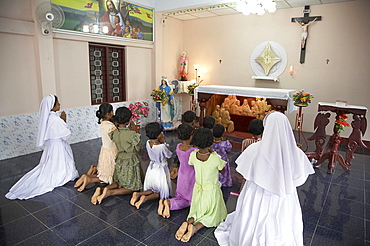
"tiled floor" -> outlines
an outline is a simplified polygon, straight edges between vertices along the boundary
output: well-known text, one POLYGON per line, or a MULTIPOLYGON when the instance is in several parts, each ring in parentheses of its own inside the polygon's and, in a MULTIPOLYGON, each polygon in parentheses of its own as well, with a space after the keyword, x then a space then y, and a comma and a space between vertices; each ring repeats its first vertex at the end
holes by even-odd
MULTIPOLYGON (((101 205, 91 205, 90 199, 96 186, 91 184, 82 194, 76 191, 71 182, 48 193, 30 200, 22 201, 18 200, 14 201, 7 200, 4 196, 11 186, 25 173, 38 163, 41 153, 37 153, 24 156, 1 161, 0 184, 0 245, 168 245, 184 245, 173 237, 176 231, 186 217, 189 210, 172 211, 171 218, 165 219, 157 215, 157 201, 150 201, 142 205, 141 209, 137 210, 129 204, 130 196, 121 196, 109 197, 103 201, 101 205)), ((310 176, 305 184, 297 189, 302 207, 304 226, 304 245, 336 245, 370 245, 370 155, 355 154, 350 173, 346 173, 338 165, 332 175, 326 174, 325 162, 321 167, 315 169, 316 173, 310 176)), ((72 145, 76 164, 80 174, 85 173, 90 164, 96 164, 101 144, 100 139, 93 140, 72 145)), ((203 228, 186 245, 218 245, 213 234, 214 228, 203 228)), ((230 189, 224 190, 224 196, 229 212, 234 209, 237 197, 230 195, 230 191, 238 191, 240 183, 240 176, 233 170, 234 186, 230 189)), ((166 139, 173 151, 178 140, 174 133, 168 133, 166 139)), ((144 172, 148 164, 147 152, 142 151, 142 160, 144 172)), ((229 157, 235 170, 234 160, 239 154, 239 150, 233 150, 229 157)), ((233 136, 231 140, 237 141, 237 137, 233 136)), ((311 145, 309 151, 314 150, 311 145)))

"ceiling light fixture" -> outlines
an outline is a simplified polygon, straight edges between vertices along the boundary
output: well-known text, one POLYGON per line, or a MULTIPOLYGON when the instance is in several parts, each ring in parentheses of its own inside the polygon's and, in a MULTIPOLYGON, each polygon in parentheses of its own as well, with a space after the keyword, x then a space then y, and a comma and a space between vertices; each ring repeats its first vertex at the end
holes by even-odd
POLYGON ((240 12, 244 15, 254 14, 263 15, 264 15, 266 11, 270 13, 274 13, 276 10, 276 4, 274 0, 238 0, 236 3, 236 10, 240 12))

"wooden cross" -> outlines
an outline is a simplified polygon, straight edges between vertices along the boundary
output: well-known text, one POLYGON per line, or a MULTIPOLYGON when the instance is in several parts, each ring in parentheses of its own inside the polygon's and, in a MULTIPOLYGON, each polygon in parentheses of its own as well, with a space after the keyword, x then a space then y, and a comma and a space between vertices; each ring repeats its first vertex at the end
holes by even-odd
POLYGON ((291 22, 294 22, 298 24, 302 27, 301 45, 301 49, 300 62, 302 65, 305 61, 305 55, 308 33, 308 26, 314 22, 317 21, 319 21, 323 18, 320 16, 309 16, 310 10, 310 6, 308 5, 303 9, 304 17, 296 17, 291 19, 291 22))

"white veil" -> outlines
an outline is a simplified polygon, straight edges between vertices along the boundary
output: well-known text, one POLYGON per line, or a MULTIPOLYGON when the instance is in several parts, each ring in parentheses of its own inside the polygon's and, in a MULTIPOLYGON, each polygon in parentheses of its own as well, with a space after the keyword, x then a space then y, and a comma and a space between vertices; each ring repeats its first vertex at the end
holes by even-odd
POLYGON ((49 117, 50 112, 54 105, 55 101, 55 96, 51 94, 45 97, 44 97, 40 105, 39 113, 38 132, 37 138, 37 142, 36 146, 39 147, 43 146, 45 142, 45 137, 47 129, 47 124, 49 117))
POLYGON ((238 165, 237 171, 241 173, 247 180, 252 181, 264 189, 283 197, 287 194, 293 193, 297 186, 302 185, 306 180, 309 174, 314 173, 313 167, 307 157, 302 150, 297 147, 291 126, 287 117, 282 113, 275 111, 266 116, 264 120, 264 130, 263 135, 256 153, 248 155, 248 147, 243 153, 236 161, 238 165))

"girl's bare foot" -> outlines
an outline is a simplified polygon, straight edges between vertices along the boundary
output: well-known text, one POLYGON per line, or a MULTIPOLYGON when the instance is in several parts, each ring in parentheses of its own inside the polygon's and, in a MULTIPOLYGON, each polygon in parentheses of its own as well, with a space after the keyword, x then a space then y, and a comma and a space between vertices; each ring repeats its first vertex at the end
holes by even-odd
POLYGON ((189 224, 187 228, 187 233, 184 235, 183 236, 181 239, 182 242, 188 242, 193 235, 194 235, 196 231, 194 226, 193 224, 189 224))
POLYGON ((87 173, 85 174, 90 175, 96 174, 97 170, 96 166, 92 165, 91 165, 87 173))
POLYGON ((78 187, 82 185, 84 176, 86 176, 84 173, 77 181, 74 186, 75 187, 77 188, 78 187))
POLYGON ((164 218, 169 218, 170 216, 170 201, 166 199, 165 201, 164 199, 163 205, 164 207, 162 215, 164 218))
POLYGON ((182 224, 177 231, 175 235, 175 237, 177 240, 181 240, 181 239, 185 233, 188 227, 188 223, 187 222, 183 222, 182 224))
POLYGON ((105 187, 101 195, 100 194, 97 198, 98 203, 101 204, 102 200, 110 195, 108 194, 109 190, 107 187, 105 187))
POLYGON ((97 197, 101 195, 101 189, 99 186, 94 193, 91 199, 91 203, 95 205, 96 205, 97 201, 97 197))
POLYGON ((85 175, 84 175, 82 179, 83 179, 83 183, 80 187, 80 188, 77 189, 77 191, 82 192, 85 188, 90 182, 91 178, 89 176, 85 175))
POLYGON ((130 201, 130 204, 133 206, 135 206, 135 204, 139 197, 139 194, 137 192, 133 192, 132 197, 130 201))
POLYGON ((163 216, 163 210, 164 206, 163 201, 165 200, 161 199, 159 200, 158 213, 159 215, 163 216))
POLYGON ((135 205, 136 208, 139 209, 142 203, 146 202, 145 201, 146 196, 144 195, 142 195, 139 200, 139 201, 136 202, 135 205))

